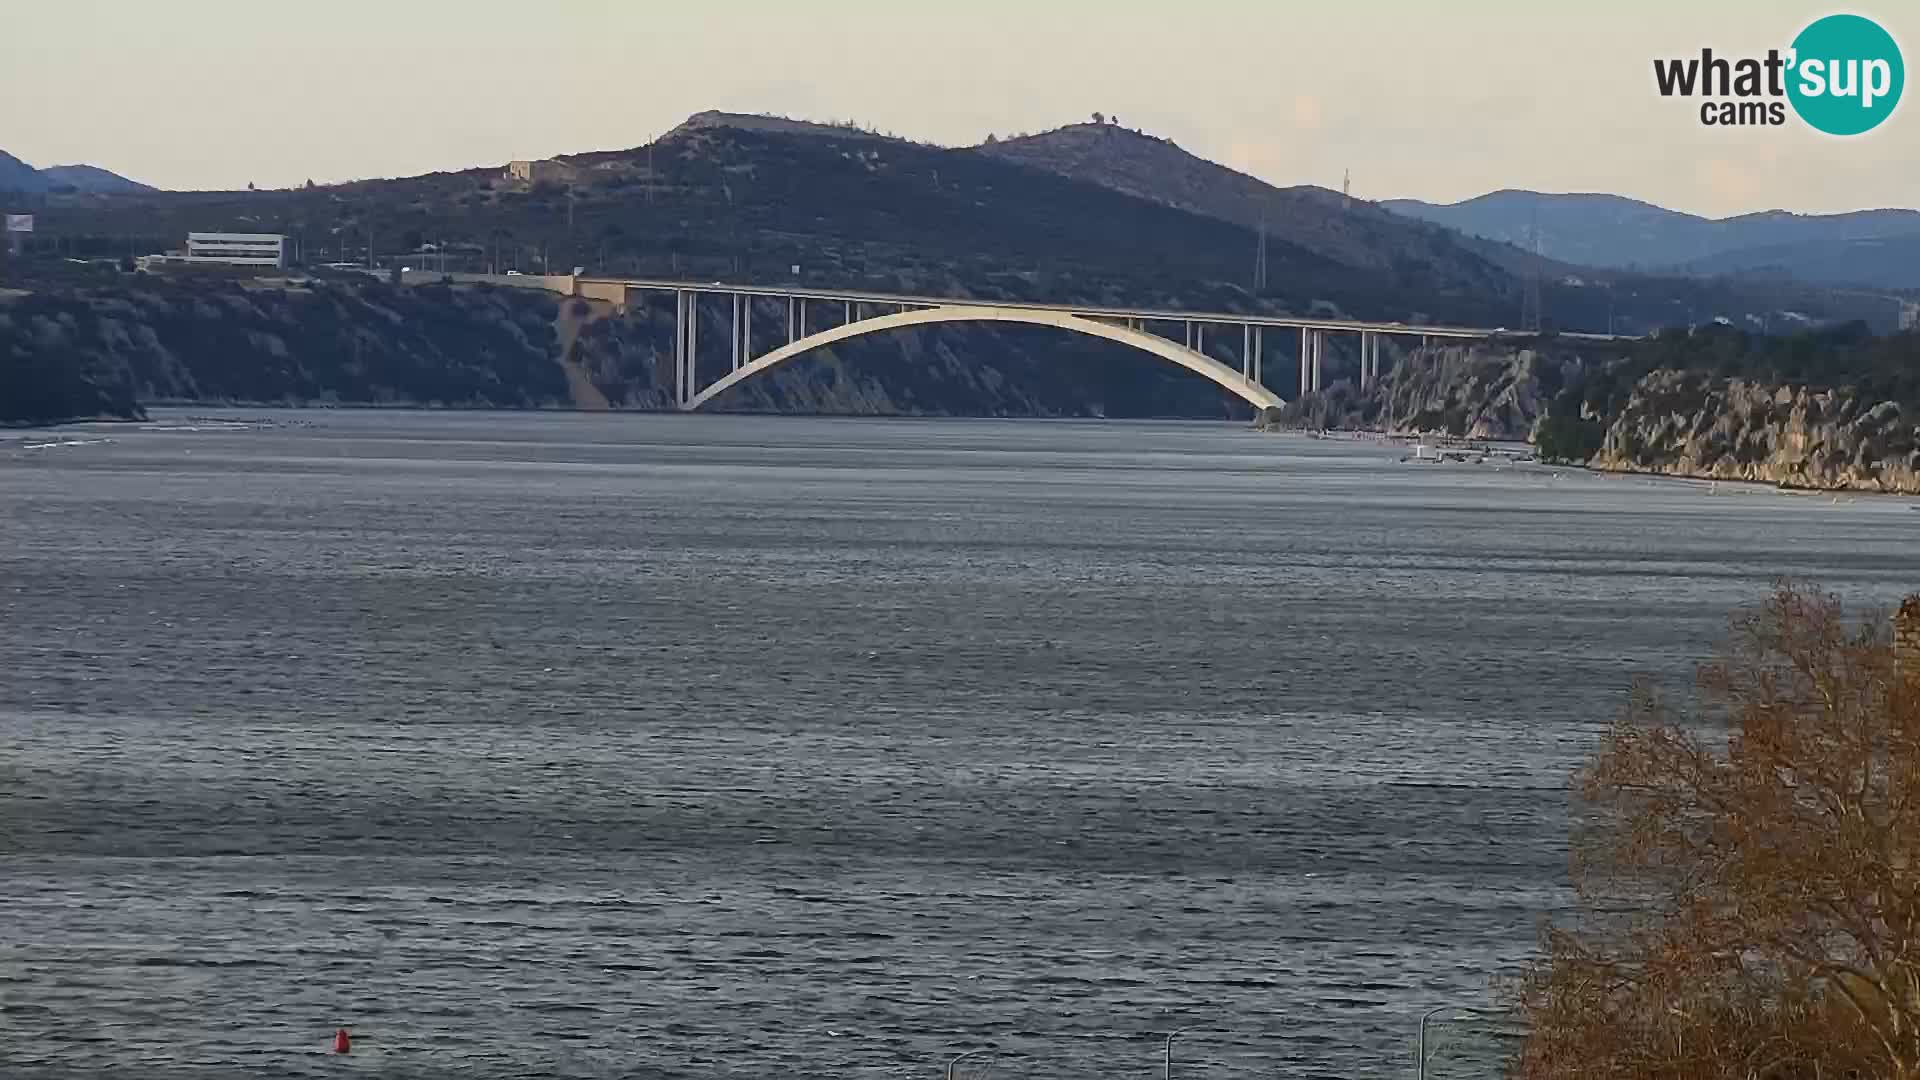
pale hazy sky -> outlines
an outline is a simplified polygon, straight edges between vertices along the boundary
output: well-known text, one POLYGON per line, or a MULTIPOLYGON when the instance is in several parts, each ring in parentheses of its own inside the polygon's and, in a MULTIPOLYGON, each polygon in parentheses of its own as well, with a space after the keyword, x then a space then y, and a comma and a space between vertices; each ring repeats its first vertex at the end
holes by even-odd
MULTIPOLYGON (((1502 187, 1615 192, 1713 216, 1777 207, 1814 212, 1920 203, 1920 90, 1873 134, 1833 140, 1802 127, 1702 128, 1695 104, 1658 98, 1650 74, 1654 56, 1764 53, 1831 8, 1781 0, 1611 0, 1607 2, 1178 0, 984 0, 955 4, 860 0, 300 0, 18 0, 0 18, 0 147, 38 166, 88 161, 167 188, 272 186, 407 174, 644 143, 693 112, 713 108, 860 122, 950 146, 1077 121, 1096 109, 1274 183, 1337 186, 1349 168, 1356 197, 1455 200, 1502 187)), ((1909 0, 1845 9, 1879 19, 1917 60, 1920 12, 1909 0)))

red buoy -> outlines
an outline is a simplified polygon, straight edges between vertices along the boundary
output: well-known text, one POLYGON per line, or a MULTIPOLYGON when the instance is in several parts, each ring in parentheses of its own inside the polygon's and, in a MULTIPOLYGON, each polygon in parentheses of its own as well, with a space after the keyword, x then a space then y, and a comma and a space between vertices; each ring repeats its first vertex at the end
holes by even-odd
POLYGON ((338 1054, 351 1054, 351 1039, 348 1029, 341 1027, 336 1032, 333 1044, 333 1053, 338 1054))

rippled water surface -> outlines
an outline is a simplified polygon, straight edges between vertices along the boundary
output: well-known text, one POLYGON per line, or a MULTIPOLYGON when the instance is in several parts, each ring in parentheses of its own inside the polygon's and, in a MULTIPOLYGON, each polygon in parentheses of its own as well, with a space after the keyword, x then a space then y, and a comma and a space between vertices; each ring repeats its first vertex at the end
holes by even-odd
POLYGON ((1638 671, 1682 677, 1737 604, 1778 574, 1812 575, 1856 598, 1885 601, 1915 583, 1920 517, 1890 499, 1847 502, 1626 478, 1400 464, 1391 449, 1198 425, 375 413, 235 413, 0 440, 0 1074, 232 1076, 936 1076, 958 1051, 994 1047, 998 1076, 1155 1076, 1169 1029, 1184 1075, 1400 1076, 1416 1017, 1425 1006, 1487 1000, 1488 977, 1526 955, 1539 916, 1564 901, 1565 778, 1638 671), (351 1059, 325 1054, 337 1025, 358 1033, 351 1059))

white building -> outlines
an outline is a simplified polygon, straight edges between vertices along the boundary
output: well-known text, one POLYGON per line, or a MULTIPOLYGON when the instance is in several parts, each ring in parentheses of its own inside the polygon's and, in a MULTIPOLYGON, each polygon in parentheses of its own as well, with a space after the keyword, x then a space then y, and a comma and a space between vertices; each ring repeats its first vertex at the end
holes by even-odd
POLYGON ((566 182, 575 179, 576 171, 573 166, 555 159, 515 160, 509 162, 505 176, 508 181, 532 184, 545 181, 566 182))
POLYGON ((1900 329, 1905 330, 1920 329, 1920 302, 1905 302, 1902 306, 1902 310, 1900 318, 1900 329))
POLYGON ((196 233, 188 233, 184 262, 192 263, 284 267, 286 263, 286 237, 280 234, 224 233, 196 233))

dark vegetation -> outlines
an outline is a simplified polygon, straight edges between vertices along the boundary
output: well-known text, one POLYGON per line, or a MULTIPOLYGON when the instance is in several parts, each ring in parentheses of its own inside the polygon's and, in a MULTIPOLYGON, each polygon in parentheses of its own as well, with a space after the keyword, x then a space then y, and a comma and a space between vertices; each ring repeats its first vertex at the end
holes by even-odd
POLYGON ((219 280, 141 279, 24 294, 0 304, 0 407, 9 421, 43 421, 94 415, 135 416, 135 401, 406 403, 530 407, 566 401, 565 379, 553 361, 555 298, 535 291, 426 287, 398 289, 370 279, 276 287, 219 280))
MULTIPOLYGON (((1920 411, 1920 331, 1875 336, 1864 324, 1852 323, 1783 336, 1765 336, 1715 324, 1693 330, 1672 329, 1621 349, 1613 359, 1592 363, 1558 393, 1549 412, 1555 417, 1613 417, 1622 410, 1643 378, 1659 369, 1696 373, 1711 379, 1739 379, 1766 385, 1793 385, 1815 390, 1849 389, 1868 401, 1890 401, 1910 411, 1920 411)), ((1561 427, 1561 434, 1572 434, 1572 427, 1561 427)))
POLYGON ((1535 443, 1539 458, 1550 463, 1584 463, 1600 450, 1605 438, 1606 425, 1599 420, 1570 415, 1550 414, 1541 420, 1535 432, 1535 443))
MULTIPOLYGON (((64 350, 0 347, 0 424, 32 424, 81 419, 135 419, 145 415, 134 397, 131 385, 113 373, 90 364, 75 364, 64 350)), ((10 335, 9 315, 5 307, 0 307, 0 338, 10 335)))

